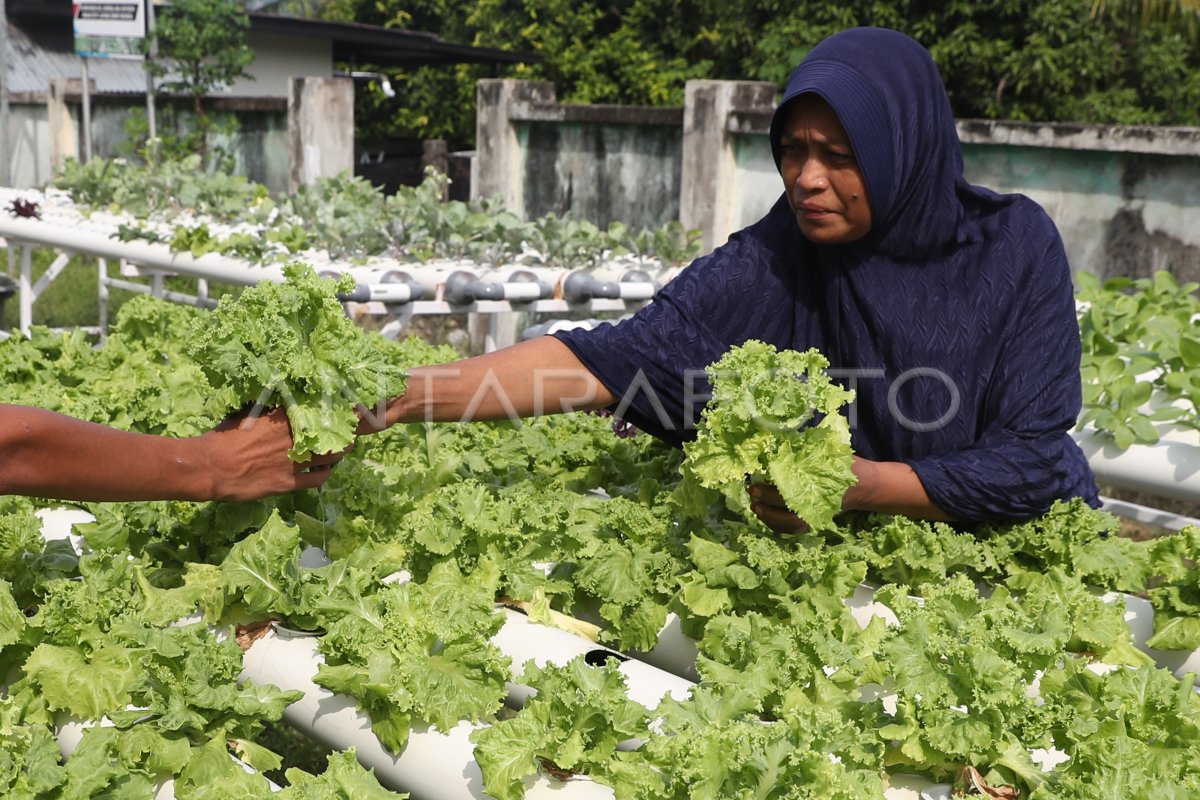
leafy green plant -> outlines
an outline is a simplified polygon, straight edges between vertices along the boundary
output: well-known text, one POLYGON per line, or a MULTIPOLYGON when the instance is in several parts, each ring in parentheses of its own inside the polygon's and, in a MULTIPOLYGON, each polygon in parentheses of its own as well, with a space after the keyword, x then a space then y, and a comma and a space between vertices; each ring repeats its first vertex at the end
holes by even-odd
POLYGON ((1122 450, 1134 443, 1150 444, 1160 440, 1156 422, 1200 430, 1200 334, 1196 333, 1200 312, 1199 283, 1180 284, 1169 272, 1159 271, 1150 279, 1115 278, 1102 283, 1089 273, 1078 273, 1078 300, 1086 306, 1079 316, 1083 350, 1081 367, 1085 397, 1079 425, 1090 425, 1109 436, 1122 450))
POLYGON ((73 201, 85 210, 95 208, 125 212, 136 217, 149 218, 175 215, 185 211, 211 216, 214 220, 225 222, 264 220, 275 208, 265 187, 241 177, 220 172, 208 173, 201 169, 201 156, 195 154, 176 160, 167 159, 148 165, 136 164, 123 159, 94 159, 85 164, 69 159, 54 182, 55 186, 68 192, 73 201))
POLYGON ((289 456, 302 463, 315 454, 341 451, 352 443, 359 420, 355 409, 360 405, 373 409, 380 398, 393 397, 404 389, 404 377, 381 350, 383 339, 370 337, 347 317, 335 293, 353 288, 352 278, 339 283, 318 277, 307 265, 295 263, 284 266, 285 283, 264 282, 222 302, 206 320, 190 346, 193 353, 213 381, 231 387, 237 404, 274 404, 286 408, 295 442, 289 456))
MULTIPOLYGON (((1135 648, 1120 597, 1109 603, 1102 590, 1142 595, 1155 606, 1153 646, 1186 652, 1200 646, 1200 527, 1145 542, 1112 535, 1116 520, 1076 499, 1028 522, 960 528, 895 516, 847 512, 819 530, 781 538, 752 524, 713 490, 697 513, 678 514, 683 455, 646 437, 620 439, 592 415, 562 415, 521 424, 411 424, 360 439, 320 492, 301 492, 250 504, 139 503, 90 505, 98 522, 74 528, 92 552, 80 558, 66 542, 43 542, 33 499, 0 498, 0 665, 11 684, 0 702, 0 795, 18 797, 148 796, 156 775, 172 775, 179 798, 270 797, 266 783, 230 760, 230 747, 260 770, 279 762, 256 739, 264 721, 278 719, 290 693, 240 681, 242 653, 208 635, 208 626, 229 619, 278 620, 322 635, 319 684, 356 699, 384 744, 398 752, 418 720, 442 730, 472 719, 487 792, 516 798, 530 773, 578 770, 630 800, 724 800, 731 797, 874 798, 898 771, 956 784, 958 791, 1059 800, 1094 797, 1098 780, 1124 798, 1193 797, 1200 788, 1200 704, 1190 676, 1178 679, 1135 648), (499 596, 522 601, 535 622, 577 613, 595 621, 601 638, 627 650, 654 647, 671 609, 695 644, 700 681, 688 698, 664 700, 651 712, 634 705, 616 664, 534 668, 518 678, 492 638, 505 618, 494 607, 499 596), (73 758, 60 764, 51 724, 56 709, 109 716, 114 727, 92 729, 73 758), (514 715, 499 706, 513 678, 534 684, 539 693, 514 715), (310 544, 322 546, 332 563, 306 568, 300 554, 310 544), (862 620, 864 580, 876 586, 870 609, 889 616, 862 620), (1046 768, 1037 754, 1054 749, 1065 761, 1046 768), (205 624, 171 624, 194 611, 205 624)), ((127 305, 105 345, 42 330, 0 342, 0 381, 10 402, 39 402, 140 430, 185 435, 212 425, 247 380, 242 370, 210 385, 202 368, 261 360, 270 375, 280 354, 327 374, 330 351, 348 351, 354 363, 437 364, 450 355, 415 342, 358 344, 320 335, 335 307, 327 281, 307 296, 300 286, 270 287, 219 324, 195 310, 143 297, 127 305), (272 346, 196 348, 218 324, 232 337, 258 316, 272 346)), ((749 347, 725 364, 731 374, 713 406, 716 482, 738 487, 745 472, 764 471, 818 412, 833 415, 841 399, 822 385, 819 356, 749 347)), ((347 756, 337 756, 320 780, 292 772, 292 797, 349 799, 391 797, 347 756)), ((848 453, 817 442, 813 454, 839 463, 848 453)), ((1159 278, 1160 303, 1169 307, 1177 287, 1159 278)))
POLYGON ((829 362, 814 349, 806 352, 778 351, 767 343, 751 340, 733 349, 706 370, 713 384, 713 401, 703 412, 695 441, 686 444, 684 470, 703 486, 722 490, 732 507, 748 506, 744 485, 745 478, 770 480, 779 490, 788 507, 816 530, 833 526, 833 515, 840 511, 842 494, 856 481, 851 471, 850 433, 847 420, 839 412, 854 395, 831 381, 824 371, 829 362))
MULTIPOLYGON (((323 249, 335 258, 353 259, 388 255, 406 260, 463 259, 488 266, 516 263, 568 268, 598 265, 606 256, 630 254, 668 264, 680 264, 699 253, 700 234, 675 223, 636 232, 617 222, 602 230, 590 222, 552 214, 529 222, 504 209, 498 197, 468 201, 443 201, 447 177, 429 168, 422 183, 387 196, 363 178, 344 173, 306 185, 276 205, 263 186, 219 171, 201 172, 199 155, 142 166, 122 159, 69 162, 55 183, 85 208, 100 208, 169 221, 185 211, 217 221, 258 224, 263 235, 241 232, 219 238, 202 222, 176 225, 169 241, 173 249, 199 256, 211 252, 231 254, 251 261, 278 260, 283 251, 296 255, 310 249, 323 249)), ((164 241, 165 236, 144 225, 122 222, 119 238, 164 241)))

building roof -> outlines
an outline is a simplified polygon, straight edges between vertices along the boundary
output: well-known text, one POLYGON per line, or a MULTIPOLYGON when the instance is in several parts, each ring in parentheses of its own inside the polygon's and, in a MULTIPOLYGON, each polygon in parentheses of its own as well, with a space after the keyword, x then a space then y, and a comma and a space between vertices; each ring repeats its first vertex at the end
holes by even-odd
POLYGON ((327 39, 333 43, 333 56, 335 61, 355 62, 380 66, 408 66, 471 63, 499 64, 530 63, 541 61, 540 57, 532 54, 459 44, 445 41, 430 33, 352 23, 325 21, 263 13, 250 13, 251 31, 291 36, 327 39))
MULTIPOLYGON (((64 34, 45 27, 20 25, 14 22, 9 24, 8 92, 12 95, 40 95, 48 91, 51 79, 81 79, 81 59, 75 55, 71 27, 67 27, 64 34)), ((147 84, 144 70, 141 61, 108 58, 88 60, 89 77, 94 83, 97 93, 145 93, 147 84)))
MULTIPOLYGON (((331 42, 334 61, 383 67, 394 66, 448 65, 461 63, 504 64, 536 62, 542 60, 535 55, 447 42, 430 33, 352 23, 334 22, 253 12, 249 15, 251 32, 331 42)), ((48 90, 50 80, 58 78, 77 79, 81 77, 80 61, 74 52, 70 3, 39 0, 5 0, 10 24, 9 93, 14 94, 43 93, 48 90)), ((105 58, 89 59, 89 77, 94 81, 97 93, 145 93, 146 82, 142 65, 139 61, 105 58)))

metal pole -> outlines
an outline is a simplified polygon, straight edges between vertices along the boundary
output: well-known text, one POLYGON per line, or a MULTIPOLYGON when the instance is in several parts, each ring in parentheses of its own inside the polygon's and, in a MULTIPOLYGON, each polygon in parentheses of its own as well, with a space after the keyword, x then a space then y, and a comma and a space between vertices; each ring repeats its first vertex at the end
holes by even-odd
POLYGON ((8 73, 9 58, 8 49, 8 22, 5 0, 0 0, 0 185, 7 186, 11 185, 11 156, 13 149, 10 138, 9 78, 8 73))
POLYGON ((148 147, 153 158, 156 151, 157 128, 154 79, 148 65, 157 57, 157 46, 154 37, 154 25, 155 21, 154 0, 145 0, 146 26, 146 34, 149 45, 147 54, 144 63, 146 81, 148 132, 148 147))
POLYGON ((90 162, 92 155, 91 120, 90 93, 90 81, 88 69, 88 56, 81 57, 82 71, 82 113, 83 163, 90 162))
POLYGON ((22 334, 28 337, 32 326, 33 315, 32 310, 34 299, 33 289, 31 255, 34 246, 30 243, 21 243, 20 272, 18 281, 19 289, 19 329, 22 334))
POLYGON ((107 259, 101 257, 97 259, 98 267, 98 323, 100 330, 100 344, 106 343, 108 328, 109 316, 109 303, 108 264, 107 259))

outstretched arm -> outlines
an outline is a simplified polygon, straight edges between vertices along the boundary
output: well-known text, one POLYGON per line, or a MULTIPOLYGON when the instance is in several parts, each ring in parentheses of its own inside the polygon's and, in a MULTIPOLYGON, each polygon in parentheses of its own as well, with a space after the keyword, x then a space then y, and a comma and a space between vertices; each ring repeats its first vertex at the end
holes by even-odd
POLYGON ((360 432, 376 431, 398 422, 496 420, 604 408, 616 402, 616 397, 587 370, 567 346, 553 337, 544 336, 490 353, 450 364, 417 368, 409 374, 407 392, 386 402, 382 415, 378 409, 366 409, 360 432))
POLYGON ((123 501, 160 499, 249 501, 276 493, 318 486, 328 478, 330 465, 342 457, 341 453, 318 457, 305 466, 287 459, 292 440, 285 412, 277 409, 259 417, 228 421, 209 433, 190 438, 173 438, 126 432, 36 408, 3 404, 0 408, 0 494, 17 494, 66 500, 97 501, 123 501))

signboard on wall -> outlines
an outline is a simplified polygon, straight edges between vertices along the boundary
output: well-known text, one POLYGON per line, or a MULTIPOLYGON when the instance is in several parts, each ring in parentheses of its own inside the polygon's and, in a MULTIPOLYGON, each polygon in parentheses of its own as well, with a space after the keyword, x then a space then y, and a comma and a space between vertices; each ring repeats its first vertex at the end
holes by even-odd
POLYGON ((74 0, 73 7, 75 53, 80 56, 89 57, 141 59, 140 45, 147 32, 144 0, 74 0))

